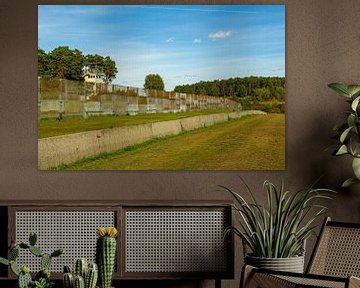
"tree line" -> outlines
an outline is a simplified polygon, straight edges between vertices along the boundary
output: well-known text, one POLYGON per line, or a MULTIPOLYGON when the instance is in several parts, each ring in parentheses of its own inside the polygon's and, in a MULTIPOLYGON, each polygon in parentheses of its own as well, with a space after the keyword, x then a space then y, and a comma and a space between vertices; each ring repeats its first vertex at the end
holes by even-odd
POLYGON ((239 77, 222 80, 206 81, 202 81, 192 84, 179 85, 174 88, 175 92, 204 95, 215 96, 222 96, 236 98, 241 98, 250 97, 255 101, 266 101, 271 99, 275 99, 279 101, 284 101, 285 97, 285 77, 259 77, 251 76, 242 78, 239 77))
POLYGON ((106 84, 112 82, 116 76, 117 70, 115 61, 108 56, 105 57, 100 55, 94 54, 84 55, 79 49, 71 49, 67 46, 60 46, 47 53, 42 49, 38 48, 38 75, 47 78, 59 78, 73 80, 84 80, 85 73, 94 72, 101 74, 106 84))

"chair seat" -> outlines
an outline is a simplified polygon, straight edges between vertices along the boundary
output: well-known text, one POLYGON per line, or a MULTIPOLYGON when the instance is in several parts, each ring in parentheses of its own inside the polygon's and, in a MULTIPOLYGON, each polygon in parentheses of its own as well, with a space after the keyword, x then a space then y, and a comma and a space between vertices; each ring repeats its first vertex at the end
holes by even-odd
POLYGON ((277 287, 288 288, 305 288, 312 287, 335 288, 360 287, 360 279, 356 277, 337 277, 320 275, 310 274, 303 274, 287 272, 273 271, 263 269, 259 269, 251 266, 250 265, 246 265, 243 272, 246 277, 247 281, 245 281, 244 286, 250 288, 256 287, 267 288, 277 287))
POLYGON ((309 287, 307 286, 316 287, 339 288, 345 288, 346 286, 346 281, 347 279, 345 278, 340 281, 336 281, 336 279, 322 279, 314 277, 312 278, 307 277, 310 275, 306 275, 303 279, 303 277, 289 276, 276 276, 278 277, 285 280, 293 283, 296 284, 296 287, 302 287, 304 286, 309 287))

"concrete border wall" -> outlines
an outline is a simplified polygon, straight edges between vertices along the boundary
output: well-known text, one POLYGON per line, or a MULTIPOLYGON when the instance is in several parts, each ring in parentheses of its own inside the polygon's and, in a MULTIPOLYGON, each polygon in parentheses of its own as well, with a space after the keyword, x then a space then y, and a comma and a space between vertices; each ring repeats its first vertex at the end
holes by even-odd
POLYGON ((213 125, 222 122, 254 114, 266 114, 266 112, 250 110, 246 111, 227 113, 222 113, 207 115, 203 115, 180 119, 146 124, 91 131, 46 138, 38 139, 38 163, 39 169, 44 170, 63 164, 67 164, 72 163, 86 157, 90 157, 95 156, 101 153, 119 150, 128 146, 141 143, 156 137, 162 137, 172 135, 176 135, 184 131, 188 131, 213 125))

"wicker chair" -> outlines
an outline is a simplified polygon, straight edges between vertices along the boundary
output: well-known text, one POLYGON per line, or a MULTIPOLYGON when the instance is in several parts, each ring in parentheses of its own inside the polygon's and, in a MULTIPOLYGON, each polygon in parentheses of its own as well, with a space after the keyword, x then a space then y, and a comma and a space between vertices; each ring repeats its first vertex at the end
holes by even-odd
POLYGON ((330 218, 326 218, 323 225, 308 266, 305 274, 273 271, 255 268, 248 265, 244 266, 241 279, 240 287, 245 288, 259 288, 290 287, 314 287, 351 288, 360 287, 360 224, 355 224, 330 221, 330 218))

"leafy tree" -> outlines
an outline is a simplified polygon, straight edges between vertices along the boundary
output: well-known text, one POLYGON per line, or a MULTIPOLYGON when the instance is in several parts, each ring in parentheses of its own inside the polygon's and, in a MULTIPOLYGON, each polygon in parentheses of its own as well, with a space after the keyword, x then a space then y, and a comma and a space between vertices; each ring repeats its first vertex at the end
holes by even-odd
POLYGON ((40 49, 38 49, 38 75, 41 76, 48 77, 50 76, 49 65, 49 57, 44 50, 40 49))
POLYGON ((281 102, 285 100, 285 77, 261 77, 249 76, 251 77, 238 78, 240 77, 227 79, 211 81, 202 81, 195 83, 176 86, 174 90, 175 92, 186 93, 205 94, 203 95, 233 97, 240 98, 251 97, 255 100, 260 101, 266 101, 274 98, 281 102))
POLYGON ((115 61, 113 60, 108 56, 104 58, 103 67, 103 72, 105 75, 105 82, 107 83, 111 83, 116 77, 116 73, 118 72, 115 61))
POLYGON ((52 50, 49 54, 49 71, 51 77, 56 77, 68 79, 73 80, 82 80, 83 78, 82 73, 82 69, 84 65, 85 58, 81 51, 77 49, 73 50, 66 46, 60 46, 52 50))
POLYGON ((98 72, 104 74, 104 81, 107 83, 113 82, 111 81, 116 78, 116 74, 118 71, 116 67, 116 63, 108 56, 104 58, 104 57, 97 54, 94 55, 90 54, 86 56, 85 66, 86 65, 87 66, 92 70, 98 69, 98 72))
POLYGON ((158 74, 148 74, 145 78, 144 88, 146 89, 157 90, 163 91, 164 89, 164 83, 162 77, 158 74))
POLYGON ((98 54, 92 55, 92 54, 84 56, 80 50, 76 49, 72 50, 67 46, 60 46, 48 53, 41 49, 38 49, 38 72, 39 76, 54 78, 61 78, 73 80, 83 80, 83 69, 85 65, 91 69, 95 69, 95 62, 99 72, 104 74, 104 81, 109 84, 116 76, 117 70, 115 62, 108 56, 104 57, 98 54))

